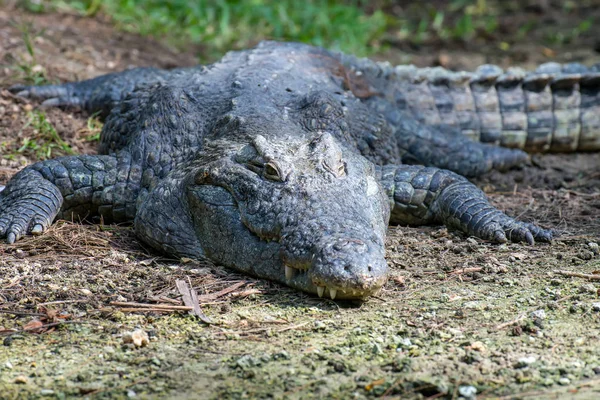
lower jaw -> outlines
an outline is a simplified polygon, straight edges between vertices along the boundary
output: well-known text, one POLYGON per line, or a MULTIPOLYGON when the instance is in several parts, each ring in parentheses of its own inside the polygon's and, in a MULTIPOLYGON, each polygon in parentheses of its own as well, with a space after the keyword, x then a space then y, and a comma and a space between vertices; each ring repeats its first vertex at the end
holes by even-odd
POLYGON ((280 259, 280 248, 277 242, 268 242, 260 253, 261 257, 242 261, 238 263, 233 263, 214 257, 213 260, 220 262, 229 267, 244 273, 250 274, 260 278, 278 282, 289 287, 324 298, 338 300, 364 300, 373 295, 378 294, 384 282, 373 285, 369 288, 351 289, 353 288, 342 288, 334 286, 318 286, 313 283, 308 269, 289 268, 287 272, 284 264, 280 259))
POLYGON ((316 295, 323 298, 338 300, 365 300, 369 297, 377 294, 381 289, 380 285, 368 290, 362 290, 347 288, 339 288, 323 286, 318 286, 314 284, 309 276, 308 270, 295 270, 293 276, 282 276, 277 280, 286 285, 299 290, 316 295))

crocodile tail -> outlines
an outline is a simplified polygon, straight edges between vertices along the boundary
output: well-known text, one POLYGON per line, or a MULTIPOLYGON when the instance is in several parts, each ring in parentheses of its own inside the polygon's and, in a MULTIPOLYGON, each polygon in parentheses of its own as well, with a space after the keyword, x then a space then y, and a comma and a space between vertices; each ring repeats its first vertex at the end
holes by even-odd
POLYGON ((418 120, 428 125, 447 124, 460 128, 465 135, 482 142, 523 149, 532 152, 548 151, 555 152, 566 152, 580 150, 600 150, 600 63, 589 68, 576 63, 562 65, 555 63, 542 64, 534 71, 528 72, 519 68, 510 68, 505 71, 495 65, 483 65, 474 72, 453 72, 440 67, 430 68, 417 68, 411 65, 393 66, 386 62, 378 62, 341 54, 341 60, 345 67, 360 72, 361 76, 374 88, 373 92, 383 96, 402 110, 409 112, 418 120))
MULTIPOLYGON (((508 147, 516 147, 533 152, 545 151, 558 152, 565 152, 581 150, 600 150, 600 71, 575 63, 561 65, 556 63, 547 63, 539 66, 535 71, 529 72, 519 69, 509 69, 497 77, 491 84, 495 90, 498 101, 497 112, 501 115, 502 126, 498 143, 508 147)), ((472 88, 478 85, 477 78, 470 83, 472 88)))

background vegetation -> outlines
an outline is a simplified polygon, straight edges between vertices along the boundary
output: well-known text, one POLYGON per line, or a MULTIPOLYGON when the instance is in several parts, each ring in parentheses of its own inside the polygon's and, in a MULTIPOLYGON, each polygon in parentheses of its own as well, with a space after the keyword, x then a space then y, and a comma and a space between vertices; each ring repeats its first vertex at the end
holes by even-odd
POLYGON ((491 43, 494 48, 507 51, 513 43, 533 34, 538 34, 536 40, 550 46, 570 44, 584 35, 593 36, 591 30, 595 25, 598 6, 598 0, 566 1, 437 0, 424 2, 403 0, 348 0, 344 1, 326 0, 194 0, 22 0, 23 6, 32 12, 65 11, 87 16, 105 15, 123 30, 162 38, 176 46, 202 45, 201 61, 216 59, 227 50, 248 47, 265 38, 305 42, 360 55, 369 55, 399 44, 418 46, 452 41, 480 45, 491 43), (568 25, 558 27, 552 17, 552 13, 570 17, 568 25))
POLYGON ((218 0, 214 1, 206 0, 191 1, 183 0, 164 1, 160 0, 81 0, 77 1, 27 1, 25 4, 29 10, 38 12, 50 9, 69 9, 88 16, 101 12, 111 17, 116 24, 124 30, 166 38, 174 43, 183 41, 207 45, 211 51, 223 53, 226 49, 247 47, 264 38, 273 38, 304 42, 365 54, 370 52, 369 46, 377 46, 377 40, 381 37, 387 26, 386 18, 382 11, 366 12, 364 8, 368 1, 360 0, 341 2, 330 0, 309 0, 305 1, 287 0, 272 1, 266 0, 218 0))

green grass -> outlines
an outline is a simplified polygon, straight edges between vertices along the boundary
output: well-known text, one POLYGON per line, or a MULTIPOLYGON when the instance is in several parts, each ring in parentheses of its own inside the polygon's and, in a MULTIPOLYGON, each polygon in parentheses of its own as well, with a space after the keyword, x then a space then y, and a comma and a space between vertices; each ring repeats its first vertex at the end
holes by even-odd
MULTIPOLYGON (((575 42, 585 35, 589 36, 597 21, 592 17, 586 17, 581 10, 585 8, 587 3, 583 2, 566 1, 559 5, 551 5, 548 9, 558 10, 568 16, 569 24, 557 25, 554 29, 545 22, 543 18, 523 6, 522 2, 495 0, 450 0, 446 2, 407 2, 395 18, 390 18, 388 30, 392 42, 406 42, 418 45, 439 41, 444 42, 456 41, 469 42, 476 39, 481 42, 496 43, 501 50, 506 50, 515 42, 529 40, 531 35, 537 36, 539 40, 549 46, 570 44, 575 42), (529 19, 520 24, 512 20, 516 18, 521 21, 524 15, 529 19), (515 33, 510 32, 515 29, 515 33)), ((381 0, 385 3, 392 4, 390 0, 381 0)))
POLYGON ((49 83, 46 77, 46 71, 44 67, 39 64, 36 58, 36 55, 34 42, 37 37, 43 35, 44 31, 38 31, 29 23, 23 23, 13 25, 20 31, 23 42, 27 52, 26 56, 17 58, 14 64, 9 66, 10 67, 17 70, 19 74, 19 81, 33 85, 40 85, 49 83))
POLYGON ((548 43, 556 45, 561 45, 576 42, 579 37, 590 30, 594 23, 594 19, 590 18, 581 22, 570 30, 554 32, 549 33, 547 37, 548 43))
POLYGON ((387 20, 382 10, 368 14, 363 10, 368 2, 360 0, 342 2, 330 0, 281 0, 277 1, 261 0, 242 1, 238 0, 195 1, 177 0, 170 1, 150 0, 83 0, 71 1, 51 0, 47 2, 27 1, 23 4, 31 11, 42 12, 51 9, 68 9, 89 16, 100 12, 108 15, 121 29, 168 40, 174 43, 186 43, 201 44, 207 53, 200 55, 203 60, 213 59, 229 49, 248 47, 265 38, 303 42, 365 56, 380 49, 380 40, 387 27, 387 20))
POLYGON ((101 121, 98 116, 98 112, 90 116, 87 121, 86 126, 86 133, 83 138, 87 141, 100 141, 101 132, 103 127, 103 123, 101 121))
POLYGON ((52 158, 58 155, 71 155, 75 153, 68 143, 61 138, 52 124, 47 118, 43 111, 33 111, 28 114, 29 120, 24 126, 23 130, 29 127, 33 128, 34 136, 24 138, 21 146, 15 153, 28 155, 33 154, 39 160, 43 160, 52 158))
MULTIPOLYGON (((371 55, 399 42, 417 45, 432 43, 465 42, 477 41, 492 43, 504 51, 515 41, 523 40, 543 27, 535 15, 521 25, 512 36, 501 32, 501 26, 510 26, 510 19, 527 12, 520 2, 493 0, 449 0, 445 2, 397 2, 393 0, 308 0, 304 1, 290 0, 99 0, 20 0, 23 6, 32 12, 65 11, 85 16, 106 15, 122 30, 153 36, 181 49, 192 45, 199 53, 199 61, 204 63, 216 60, 227 50, 251 47, 261 40, 270 39, 302 42, 363 56, 371 55)), ((549 45, 561 45, 573 42, 589 32, 595 21, 591 18, 581 21, 577 14, 580 5, 573 1, 565 1, 560 7, 563 12, 573 16, 573 25, 546 33, 542 40, 549 45)), ((27 75, 32 76, 31 71, 23 71, 27 75)))
POLYGON ((467 41, 473 39, 480 31, 489 34, 496 32, 499 26, 497 4, 483 0, 452 0, 442 7, 424 3, 415 3, 408 7, 406 12, 394 21, 391 25, 396 32, 396 39, 407 41, 417 44, 436 39, 444 41, 453 40, 467 41))

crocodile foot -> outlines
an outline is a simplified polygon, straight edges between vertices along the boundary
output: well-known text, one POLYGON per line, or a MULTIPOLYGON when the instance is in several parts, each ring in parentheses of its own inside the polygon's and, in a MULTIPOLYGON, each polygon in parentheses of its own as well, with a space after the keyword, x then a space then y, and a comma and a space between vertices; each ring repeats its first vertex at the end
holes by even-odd
POLYGON ((27 234, 39 235, 49 227, 60 209, 63 199, 57 187, 42 178, 38 172, 29 170, 23 170, 14 177, 0 193, 0 238, 5 238, 8 243, 13 243, 27 234))
POLYGON ((18 96, 41 101, 41 106, 46 107, 80 107, 82 103, 81 99, 73 93, 73 83, 68 83, 64 84, 39 86, 15 85, 9 88, 8 90, 18 96))

